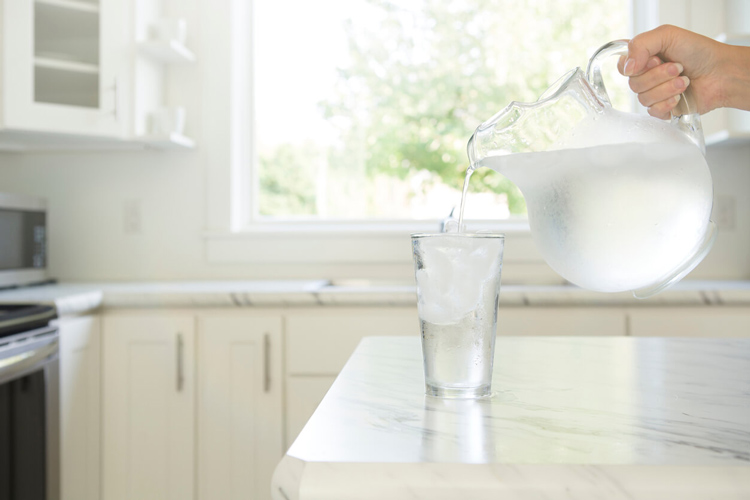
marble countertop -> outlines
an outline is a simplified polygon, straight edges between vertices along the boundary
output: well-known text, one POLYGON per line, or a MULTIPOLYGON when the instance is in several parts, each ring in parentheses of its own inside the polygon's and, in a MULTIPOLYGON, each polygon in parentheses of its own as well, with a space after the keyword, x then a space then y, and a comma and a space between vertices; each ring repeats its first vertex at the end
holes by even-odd
MULTIPOLYGON (((0 290, 0 302, 38 302, 55 304, 61 315, 83 314, 100 308, 175 307, 337 306, 414 306, 416 302, 415 285, 409 281, 363 280, 267 280, 263 281, 198 281, 101 283, 67 283, 0 290)), ((750 281, 684 281, 647 300, 636 299, 629 293, 608 294, 592 292, 568 285, 502 285, 500 295, 500 305, 510 307, 539 306, 635 306, 673 305, 678 306, 750 305, 750 281)))
POLYGON ((114 308, 140 308, 159 307, 164 308, 195 307, 237 307, 303 305, 318 305, 315 293, 329 282, 325 280, 290 281, 286 280, 269 280, 265 281, 200 281, 101 283, 67 283, 11 289, 0 291, 0 303, 38 302, 55 304, 59 315, 85 314, 101 307, 114 308))
POLYGON ((419 337, 369 337, 360 344, 326 396, 275 471, 273 486, 275 500, 340 499, 563 499, 750 499, 750 340, 661 338, 507 337, 497 339, 492 398, 477 400, 444 400, 425 396, 419 337))

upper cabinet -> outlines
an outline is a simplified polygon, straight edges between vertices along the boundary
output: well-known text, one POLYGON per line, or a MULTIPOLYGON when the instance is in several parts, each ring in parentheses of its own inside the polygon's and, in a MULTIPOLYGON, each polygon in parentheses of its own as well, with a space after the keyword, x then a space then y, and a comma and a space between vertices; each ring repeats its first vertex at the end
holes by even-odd
POLYGON ((192 148, 193 141, 184 136, 185 108, 179 105, 168 106, 168 73, 173 63, 191 63, 196 59, 185 43, 187 27, 182 19, 164 19, 160 0, 0 0, 0 150, 57 149, 97 149, 192 148))
MULTIPOLYGON (((128 34, 122 23, 125 12, 125 1, 75 0, 5 0, 3 4, 2 37, 0 120, 0 143, 6 146, 23 145, 30 132, 60 133, 101 138, 125 138, 127 117, 124 113, 126 84, 124 70, 128 34)), ((46 140, 43 136, 37 136, 38 141, 46 140)))

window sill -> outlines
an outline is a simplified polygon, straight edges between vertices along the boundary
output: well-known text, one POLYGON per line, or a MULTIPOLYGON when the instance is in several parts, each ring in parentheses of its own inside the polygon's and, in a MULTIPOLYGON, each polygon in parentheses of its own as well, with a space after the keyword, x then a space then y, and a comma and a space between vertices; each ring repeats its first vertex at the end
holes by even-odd
MULTIPOLYGON (((256 222, 233 232, 205 233, 205 239, 236 239, 251 238, 261 235, 285 235, 291 237, 302 235, 340 235, 344 234, 353 235, 408 235, 419 232, 433 233, 440 231, 441 221, 436 220, 420 221, 398 221, 388 220, 358 221, 354 222, 340 220, 307 222, 303 221, 290 220, 282 221, 256 222)), ((473 221, 466 221, 470 231, 490 231, 506 233, 529 233, 530 229, 527 220, 501 221, 473 221)))
MULTIPOLYGON (((439 231, 439 221, 412 222, 375 221, 364 223, 331 222, 317 223, 292 222, 256 223, 242 231, 221 233, 206 233, 204 237, 208 263, 216 264, 412 264, 410 233, 439 231)), ((505 262, 542 263, 542 258, 535 249, 527 221, 499 222, 482 222, 470 221, 469 226, 470 231, 489 230, 506 233, 505 262)))

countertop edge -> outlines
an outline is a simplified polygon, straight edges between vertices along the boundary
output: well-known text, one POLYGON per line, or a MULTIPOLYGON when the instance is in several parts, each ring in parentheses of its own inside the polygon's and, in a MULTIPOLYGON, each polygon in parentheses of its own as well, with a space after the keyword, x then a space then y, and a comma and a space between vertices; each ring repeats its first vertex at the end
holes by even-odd
MULTIPOLYGON (((180 308, 203 307, 231 308, 256 307, 414 307, 417 300, 415 287, 411 285, 332 286, 328 280, 267 281, 142 282, 118 283, 68 283, 13 289, 0 291, 0 302, 12 303, 31 302, 55 304, 61 316, 83 314, 102 308, 180 308)), ((627 293, 611 294, 593 292, 568 285, 502 285, 500 293, 500 307, 667 307, 746 306, 750 305, 750 281, 684 281, 650 299, 640 300, 627 293)))
POLYGON ((702 500, 716 494, 718 488, 739 498, 750 493, 750 466, 605 464, 601 465, 579 464, 469 464, 447 463, 349 463, 310 462, 285 454, 275 471, 272 482, 272 496, 274 500, 304 500, 311 498, 372 500, 386 498, 393 500, 412 499, 459 498, 470 491, 472 500, 497 499, 499 494, 510 500, 528 498, 530 484, 538 484, 546 496, 574 497, 581 500, 596 499, 604 495, 613 500, 652 500, 655 491, 678 491, 682 500, 702 500))

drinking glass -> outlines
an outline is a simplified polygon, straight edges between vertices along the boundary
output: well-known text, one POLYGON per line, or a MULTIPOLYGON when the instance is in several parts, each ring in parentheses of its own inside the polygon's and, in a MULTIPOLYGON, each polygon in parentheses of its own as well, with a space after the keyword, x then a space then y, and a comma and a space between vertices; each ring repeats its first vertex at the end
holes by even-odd
POLYGON ((504 241, 504 235, 491 233, 441 233, 437 234, 412 234, 412 242, 425 373, 426 395, 451 398, 476 398, 490 395, 504 241))

